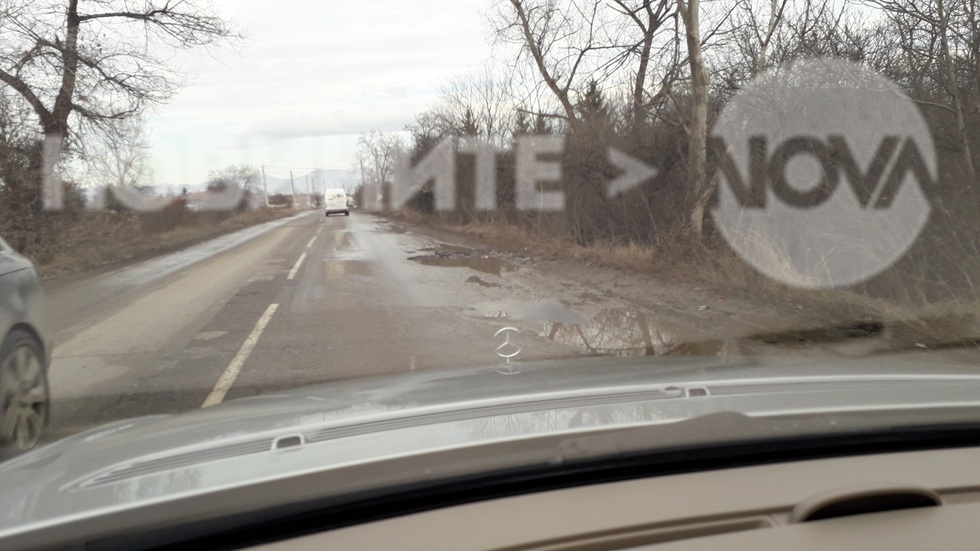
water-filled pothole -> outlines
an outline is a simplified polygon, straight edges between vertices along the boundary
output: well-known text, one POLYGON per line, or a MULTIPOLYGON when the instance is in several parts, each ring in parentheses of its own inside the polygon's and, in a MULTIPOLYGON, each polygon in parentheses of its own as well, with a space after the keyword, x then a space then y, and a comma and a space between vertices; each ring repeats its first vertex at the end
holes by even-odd
POLYGON ((473 250, 456 247, 439 248, 429 255, 409 256, 409 260, 428 266, 433 266, 459 268, 468 268, 476 271, 493 275, 499 275, 503 272, 514 269, 510 264, 499 258, 473 250))

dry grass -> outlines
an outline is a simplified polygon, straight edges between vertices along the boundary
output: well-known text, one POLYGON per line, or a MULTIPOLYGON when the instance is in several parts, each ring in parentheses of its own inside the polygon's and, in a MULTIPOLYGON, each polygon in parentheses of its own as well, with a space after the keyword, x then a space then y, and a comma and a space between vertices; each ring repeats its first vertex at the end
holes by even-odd
POLYGON ((74 226, 62 246, 46 257, 36 261, 38 272, 45 278, 56 277, 84 270, 177 250, 218 236, 295 213, 290 209, 258 209, 218 217, 211 213, 187 213, 181 220, 181 225, 167 231, 152 231, 139 214, 102 212, 87 213, 80 223, 74 226))

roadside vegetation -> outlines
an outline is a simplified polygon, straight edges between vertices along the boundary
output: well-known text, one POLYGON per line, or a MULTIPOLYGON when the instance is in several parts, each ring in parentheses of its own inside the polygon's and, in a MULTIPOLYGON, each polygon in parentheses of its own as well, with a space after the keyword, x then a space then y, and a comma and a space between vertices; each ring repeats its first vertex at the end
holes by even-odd
POLYGON ((146 111, 174 96, 182 78, 174 65, 174 53, 193 48, 218 48, 241 38, 204 0, 131 2, 127 0, 1 0, 0 5, 0 141, 0 236, 36 263, 43 274, 52 275, 168 250, 289 213, 292 200, 281 196, 261 198, 259 169, 249 166, 230 166, 210 173, 206 193, 175 190, 165 197, 154 187, 144 120, 146 111))
POLYGON ((292 209, 262 209, 228 212, 194 212, 187 209, 178 201, 163 211, 148 213, 126 212, 82 212, 76 223, 70 225, 62 234, 62 238, 36 257, 37 268, 42 277, 54 277, 124 261, 134 260, 180 249, 218 236, 294 213, 292 209))
POLYGON ((366 184, 388 186, 395 151, 405 150, 416 163, 444 139, 473 136, 501 148, 496 156, 497 209, 487 212, 474 208, 475 157, 457 152, 456 178, 460 207, 451 212, 436 212, 430 187, 424 187, 400 216, 486 238, 497 246, 581 258, 686 281, 692 279, 769 300, 800 300, 850 317, 883 316, 910 318, 976 310, 980 293, 980 191, 976 171, 980 146, 980 1, 867 0, 856 2, 765 0, 511 0, 497 3, 486 19, 496 52, 483 71, 456 76, 444 84, 440 100, 418 115, 403 133, 365 133, 356 167, 366 184), (932 209, 928 224, 910 251, 881 275, 852 288, 818 292, 790 288, 756 273, 730 250, 709 216, 721 166, 706 141, 712 125, 734 94, 757 75, 798 59, 834 57, 863 65, 893 81, 916 103, 934 136, 940 169, 939 180, 923 189, 932 209), (564 212, 545 213, 517 210, 514 197, 515 138, 530 134, 552 134, 564 136, 561 186, 567 195, 564 212), (610 145, 660 170, 656 178, 617 198, 605 199, 603 186, 618 173, 604 157, 610 145))

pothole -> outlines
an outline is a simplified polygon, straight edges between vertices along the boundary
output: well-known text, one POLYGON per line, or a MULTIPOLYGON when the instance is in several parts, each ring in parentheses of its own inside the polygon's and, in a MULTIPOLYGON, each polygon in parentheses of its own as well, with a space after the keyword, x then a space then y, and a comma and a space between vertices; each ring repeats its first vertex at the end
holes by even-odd
POLYGON ((461 247, 447 245, 442 247, 421 249, 421 251, 433 252, 432 254, 409 257, 409 260, 428 266, 432 266, 456 268, 467 268, 483 273, 500 276, 502 272, 514 270, 513 266, 501 259, 483 252, 461 247))

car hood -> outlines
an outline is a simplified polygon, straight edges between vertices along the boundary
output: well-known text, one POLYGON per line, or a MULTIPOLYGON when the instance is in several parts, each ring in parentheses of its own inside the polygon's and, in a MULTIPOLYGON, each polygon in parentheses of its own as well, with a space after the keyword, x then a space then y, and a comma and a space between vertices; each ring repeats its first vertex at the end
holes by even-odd
MULTIPOLYGON (((302 473, 351 471, 320 490, 327 495, 392 482, 382 475, 358 480, 353 467, 410 457, 436 450, 459 449, 494 442, 529 442, 540 436, 575 436, 605 429, 669 423, 726 411, 762 416, 980 403, 980 378, 972 365, 926 363, 921 355, 905 359, 819 360, 804 358, 720 358, 628 359, 593 358, 506 365, 448 371, 415 372, 397 376, 350 380, 242 399, 179 415, 146 417, 118 422, 66 438, 0 465, 0 536, 74 518, 272 480, 284 480, 302 473)), ((506 457, 489 457, 477 466, 484 469, 512 465, 506 457)), ((434 464, 423 469, 427 476, 439 476, 439 469, 434 464)))

